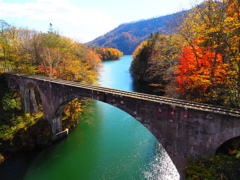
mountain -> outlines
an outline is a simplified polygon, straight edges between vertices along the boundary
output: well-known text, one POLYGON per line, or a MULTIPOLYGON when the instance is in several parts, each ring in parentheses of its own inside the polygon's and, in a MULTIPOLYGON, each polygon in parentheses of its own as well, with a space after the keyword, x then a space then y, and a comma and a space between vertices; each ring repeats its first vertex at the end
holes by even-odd
POLYGON ((172 22, 179 19, 180 16, 181 18, 185 12, 186 14, 186 11, 182 11, 177 13, 176 13, 145 20, 141 20, 136 22, 132 22, 119 25, 118 27, 112 30, 104 35, 97 38, 92 41, 87 43, 88 46, 97 47, 101 47, 114 48, 118 49, 124 53, 125 55, 129 55, 132 54, 136 47, 143 41, 149 38, 150 34, 156 32, 170 34, 170 26, 167 22, 172 22))

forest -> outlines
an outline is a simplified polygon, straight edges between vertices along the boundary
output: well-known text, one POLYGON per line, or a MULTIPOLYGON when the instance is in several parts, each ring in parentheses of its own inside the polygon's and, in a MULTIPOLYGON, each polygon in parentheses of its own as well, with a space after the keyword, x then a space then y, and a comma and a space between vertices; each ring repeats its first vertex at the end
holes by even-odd
MULTIPOLYGON (((100 56, 90 48, 69 38, 60 35, 53 29, 51 24, 47 33, 42 33, 34 30, 24 29, 20 29, 7 23, 3 20, 0 20, 0 74, 5 72, 12 73, 19 73, 45 76, 53 78, 57 78, 89 84, 97 84, 101 62, 100 56)), ((39 106, 39 112, 36 114, 31 114, 23 112, 21 108, 21 99, 20 92, 9 90, 2 74, 0 77, 0 138, 0 162, 4 161, 8 156, 16 152, 42 148, 51 144, 51 138, 52 134, 50 125, 44 120, 41 105, 41 98, 37 91, 35 95, 39 106)), ((70 129, 77 125, 80 116, 88 101, 89 100, 76 98, 67 104, 64 110, 62 121, 63 129, 69 128, 70 129)))
MULTIPOLYGON (((135 50, 133 54, 133 59, 131 67, 131 73, 134 79, 150 85, 161 85, 161 89, 165 94, 165 96, 175 97, 192 101, 201 102, 233 108, 240 108, 240 8, 240 4, 239 0, 226 0, 220 1, 206 0, 203 5, 195 7, 192 11, 186 13, 178 23, 174 23, 175 33, 171 35, 167 35, 158 33, 151 34, 148 40, 142 42, 135 50)), ((230 143, 223 155, 218 154, 213 157, 202 157, 202 160, 197 164, 190 162, 186 165, 186 171, 188 175, 188 179, 239 179, 240 175, 239 171, 240 167, 239 161, 240 153, 240 141, 239 138, 230 143)))

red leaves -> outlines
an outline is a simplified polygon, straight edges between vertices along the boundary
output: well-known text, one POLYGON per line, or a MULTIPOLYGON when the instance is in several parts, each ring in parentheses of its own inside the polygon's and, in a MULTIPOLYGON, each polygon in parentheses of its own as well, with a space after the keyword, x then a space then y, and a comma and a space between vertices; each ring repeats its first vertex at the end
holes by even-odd
POLYGON ((208 92, 210 87, 221 85, 226 77, 226 70, 227 64, 224 64, 222 60, 222 55, 214 52, 212 47, 201 47, 193 43, 193 45, 184 47, 182 55, 179 57, 180 61, 180 64, 175 72, 179 75, 176 77, 177 83, 180 88, 179 89, 180 92, 187 91, 193 93, 204 93, 208 92))
POLYGON ((38 65, 38 71, 41 72, 46 73, 50 73, 50 71, 54 72, 52 73, 55 74, 56 76, 57 72, 54 68, 47 67, 41 66, 43 65, 38 65))
POLYGON ((227 15, 232 17, 237 20, 238 18, 239 20, 240 14, 240 8, 239 10, 240 2, 237 0, 228 0, 229 5, 227 9, 227 15))

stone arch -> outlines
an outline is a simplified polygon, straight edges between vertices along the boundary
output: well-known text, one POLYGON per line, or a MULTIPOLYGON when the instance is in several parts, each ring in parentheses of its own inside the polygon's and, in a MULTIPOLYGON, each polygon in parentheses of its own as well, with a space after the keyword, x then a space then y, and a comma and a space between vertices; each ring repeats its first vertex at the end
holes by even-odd
POLYGON ((240 144, 240 135, 230 138, 221 144, 220 145, 217 149, 216 148, 215 154, 228 154, 229 146, 232 150, 234 148, 234 144, 235 144, 237 140, 239 142, 238 147, 240 144))
POLYGON ((51 119, 49 122, 51 124, 52 130, 53 134, 61 132, 63 130, 62 125, 62 117, 64 110, 64 109, 68 103, 77 98, 82 98, 93 99, 89 96, 75 95, 71 95, 73 96, 62 97, 62 101, 58 102, 58 104, 54 107, 56 107, 52 114, 51 119))
MULTIPOLYGON (((108 98, 104 97, 104 99, 101 94, 101 93, 96 92, 97 96, 94 96, 90 93, 83 93, 81 92, 77 94, 73 93, 76 91, 70 91, 68 92, 72 92, 67 95, 68 96, 62 97, 61 96, 62 100, 54 107, 56 107, 53 113, 50 121, 53 128, 53 132, 61 132, 62 130, 62 115, 64 107, 68 104, 67 103, 71 101, 76 98, 84 98, 93 99, 97 101, 103 102, 107 104, 111 105, 119 109, 120 109, 131 116, 132 117, 137 121, 141 123, 144 127, 146 127, 151 134, 163 145, 164 144, 166 144, 166 139, 164 138, 160 138, 159 132, 155 128, 148 124, 148 122, 144 121, 144 117, 141 119, 139 118, 137 113, 135 111, 129 110, 129 107, 122 104, 121 100, 115 100, 109 101, 105 100, 108 98), (115 104, 119 103, 118 104, 118 105, 115 104)), ((106 95, 107 96, 111 94, 106 93, 102 93, 106 95)), ((164 148, 167 152, 169 154, 168 150, 165 148, 164 148)))
MULTIPOLYGON (((61 124, 62 118, 62 114, 66 105, 73 100, 77 98, 80 98, 93 99, 93 100, 102 102, 117 108, 123 111, 131 116, 138 121, 137 118, 134 113, 130 113, 124 108, 116 106, 113 104, 105 101, 105 99, 102 99, 97 97, 93 98, 90 94, 80 95, 82 94, 71 94, 71 95, 66 97, 62 97, 62 101, 58 103, 55 107, 56 107, 52 115, 51 122, 53 129, 54 127, 53 132, 58 132, 62 131, 62 127, 61 129, 62 123, 61 124)), ((149 128, 139 121, 142 124, 156 137, 149 129, 149 128)))
POLYGON ((53 133, 54 133, 58 132, 57 133, 62 131, 63 127, 62 129, 62 115, 65 107, 68 103, 69 102, 72 100, 70 98, 70 100, 62 102, 60 105, 58 105, 52 116, 52 120, 50 121, 50 125, 51 123, 53 133))
MULTIPOLYGON (((54 126, 52 126, 52 127, 56 126, 60 128, 60 125, 62 128, 62 115, 64 107, 68 104, 67 103, 71 101, 75 98, 82 98, 93 99, 96 101, 102 102, 117 108, 134 118, 137 121, 143 125, 157 140, 162 146, 162 147, 168 155, 170 157, 171 161, 174 165, 177 170, 178 170, 173 160, 173 156, 170 155, 169 149, 166 149, 166 147, 162 145, 166 144, 165 143, 165 139, 163 138, 159 138, 159 134, 155 128, 150 126, 149 126, 142 121, 138 119, 137 115, 133 112, 127 111, 128 108, 126 107, 115 106, 114 103, 106 102, 105 99, 102 99, 98 97, 91 98, 93 97, 91 95, 87 96, 88 95, 83 96, 78 94, 79 95, 75 95, 74 97, 70 95, 72 97, 70 98, 63 98, 64 100, 55 107, 57 107, 55 111, 54 112, 53 117, 51 122, 52 122, 54 126)), ((64 129, 59 129, 55 132, 60 132, 64 129)))

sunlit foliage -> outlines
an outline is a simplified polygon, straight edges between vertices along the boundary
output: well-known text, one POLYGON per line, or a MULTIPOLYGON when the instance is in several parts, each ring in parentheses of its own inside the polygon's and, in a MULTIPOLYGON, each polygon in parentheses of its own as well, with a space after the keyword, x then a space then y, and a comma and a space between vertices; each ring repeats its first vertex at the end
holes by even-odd
POLYGON ((180 61, 180 64, 175 72, 178 73, 177 80, 180 92, 183 93, 185 97, 189 100, 209 102, 211 100, 219 101, 221 96, 220 95, 221 91, 219 90, 224 84, 226 80, 228 65, 223 63, 223 58, 221 54, 216 54, 212 49, 212 47, 202 47, 197 45, 197 39, 196 42, 191 45, 193 46, 187 46, 183 48, 183 54, 179 57, 180 61))
POLYGON ((97 47, 92 49, 95 51, 99 54, 101 59, 104 60, 116 60, 120 59, 120 57, 124 56, 122 55, 124 54, 117 49, 113 48, 107 48, 97 47))
POLYGON ((179 89, 182 93, 183 97, 189 100, 195 100, 201 102, 206 102, 220 104, 232 107, 240 107, 240 59, 239 55, 240 49, 240 38, 239 1, 230 0, 222 1, 217 1, 207 0, 202 6, 196 7, 191 13, 186 14, 182 24, 179 28, 178 33, 182 38, 183 45, 186 46, 182 50, 183 52, 179 58, 181 63, 176 72, 179 73, 177 78, 179 89), (191 68, 193 64, 196 68, 191 68))
POLYGON ((1 27, 0 36, 0 65, 1 71, 6 71, 33 74, 38 74, 51 77, 59 78, 91 84, 96 83, 98 76, 98 71, 101 66, 101 61, 97 54, 82 44, 76 42, 66 37, 60 36, 59 34, 51 32, 43 33, 26 29, 19 29, 6 23, 5 21, 1 20, 0 23, 1 27))

